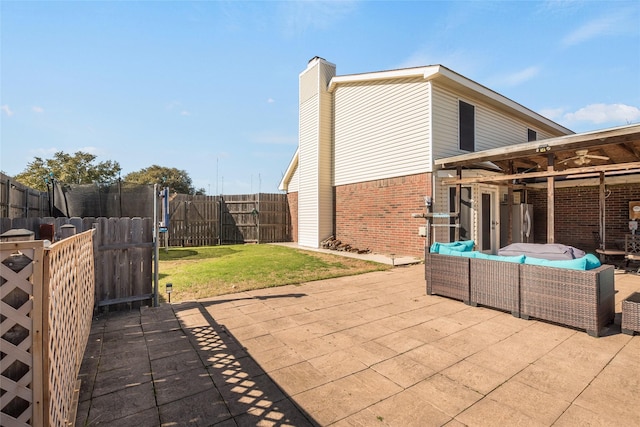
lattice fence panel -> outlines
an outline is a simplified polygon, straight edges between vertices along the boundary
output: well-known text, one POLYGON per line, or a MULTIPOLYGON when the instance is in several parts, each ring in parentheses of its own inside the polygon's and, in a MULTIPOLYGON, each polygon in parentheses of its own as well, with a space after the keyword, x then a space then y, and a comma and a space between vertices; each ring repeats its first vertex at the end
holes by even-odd
POLYGON ((95 289, 93 246, 93 229, 65 239, 53 245, 46 251, 45 258, 48 268, 44 278, 49 277, 48 322, 49 326, 47 339, 49 387, 45 392, 49 402, 49 421, 51 425, 62 426, 74 422, 75 407, 73 407, 76 382, 90 330, 95 289))
POLYGON ((42 371, 42 275, 43 241, 32 241, 30 242, 0 243, 0 317, 1 321, 0 332, 0 374, 1 391, 0 400, 2 426, 19 426, 38 425, 42 423, 42 371))

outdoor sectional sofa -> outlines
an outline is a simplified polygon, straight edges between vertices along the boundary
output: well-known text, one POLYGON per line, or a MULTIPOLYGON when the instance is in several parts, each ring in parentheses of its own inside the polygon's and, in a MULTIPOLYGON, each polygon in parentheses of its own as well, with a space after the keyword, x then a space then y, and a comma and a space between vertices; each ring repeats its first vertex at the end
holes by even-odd
POLYGON ((614 284, 614 266, 604 265, 588 270, 578 270, 515 262, 513 258, 508 262, 496 257, 475 258, 473 254, 462 256, 447 255, 436 253, 426 253, 425 258, 425 269, 426 289, 428 295, 438 295, 460 300, 467 304, 474 306, 480 305, 510 312, 515 316, 527 319, 535 318, 586 330, 589 335, 598 337, 605 326, 613 321, 615 313, 614 284))

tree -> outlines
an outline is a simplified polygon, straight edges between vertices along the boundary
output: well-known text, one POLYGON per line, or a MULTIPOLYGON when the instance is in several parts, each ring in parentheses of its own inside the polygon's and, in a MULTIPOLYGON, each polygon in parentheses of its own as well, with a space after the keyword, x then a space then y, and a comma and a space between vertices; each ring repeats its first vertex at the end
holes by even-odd
POLYGON ((162 187, 169 187, 170 191, 185 194, 195 194, 196 191, 192 185, 192 181, 186 171, 173 168, 164 167, 156 165, 152 165, 139 171, 127 174, 123 179, 127 182, 142 184, 157 184, 162 187))
POLYGON ((86 152, 78 151, 72 155, 59 151, 54 154, 53 158, 44 160, 40 157, 35 157, 33 161, 27 164, 26 169, 15 177, 16 181, 35 189, 46 191, 47 187, 46 182, 52 178, 62 183, 71 184, 89 184, 97 182, 103 183, 114 181, 118 176, 121 170, 119 163, 111 160, 95 163, 97 156, 86 152))

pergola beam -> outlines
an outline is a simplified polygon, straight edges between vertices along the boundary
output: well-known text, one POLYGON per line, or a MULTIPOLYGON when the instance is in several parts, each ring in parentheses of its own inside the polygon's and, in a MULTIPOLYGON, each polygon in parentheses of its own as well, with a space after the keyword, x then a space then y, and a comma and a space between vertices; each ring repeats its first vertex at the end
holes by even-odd
POLYGON ((640 162, 625 163, 575 168, 560 171, 547 169, 546 171, 514 174, 489 176, 457 179, 452 178, 443 180, 443 184, 458 184, 486 183, 515 180, 569 176, 598 173, 602 173, 617 171, 629 171, 637 174, 640 169, 640 162))

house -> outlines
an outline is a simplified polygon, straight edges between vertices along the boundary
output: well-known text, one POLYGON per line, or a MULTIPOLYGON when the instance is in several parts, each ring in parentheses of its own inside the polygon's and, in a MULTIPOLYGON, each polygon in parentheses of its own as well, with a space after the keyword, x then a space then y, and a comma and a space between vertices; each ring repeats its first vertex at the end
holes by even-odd
POLYGON ((303 246, 317 248, 323 240, 332 235, 351 246, 380 253, 422 256, 425 243, 425 222, 411 217, 413 213, 426 213, 425 200, 431 201, 431 212, 444 213, 457 212, 457 217, 444 217, 434 222, 438 236, 475 240, 484 251, 495 252, 501 244, 500 227, 500 202, 514 193, 503 185, 478 181, 465 185, 445 182, 458 172, 460 178, 502 175, 506 172, 491 163, 479 161, 447 173, 437 160, 574 134, 570 130, 483 86, 441 65, 338 76, 335 64, 314 56, 299 76, 299 145, 280 184, 280 189, 288 193, 294 241, 303 246))

